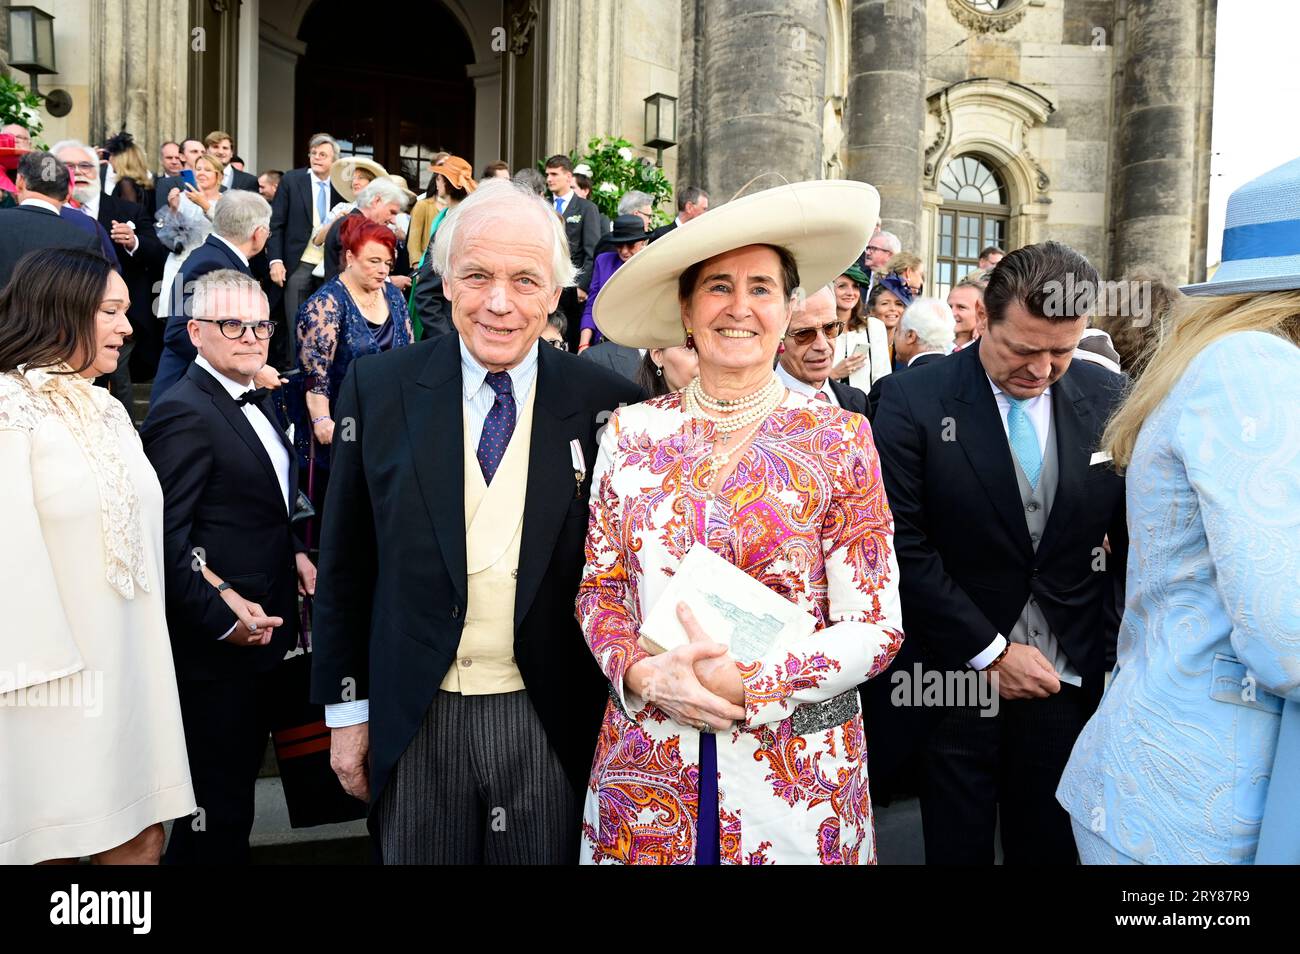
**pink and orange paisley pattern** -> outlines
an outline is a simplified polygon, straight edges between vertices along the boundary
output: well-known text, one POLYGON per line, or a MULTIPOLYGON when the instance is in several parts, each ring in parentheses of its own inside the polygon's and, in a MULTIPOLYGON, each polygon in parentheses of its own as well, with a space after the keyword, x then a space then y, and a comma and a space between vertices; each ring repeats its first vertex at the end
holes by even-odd
POLYGON ((699 734, 626 692, 622 675, 646 653, 636 643, 640 619, 697 540, 815 616, 818 630, 801 642, 763 659, 738 661, 746 693, 746 722, 717 737, 721 856, 724 864, 875 863, 875 847, 862 720, 853 703, 845 722, 798 735, 796 711, 840 697, 887 667, 903 641, 890 513, 869 426, 862 417, 791 393, 763 425, 733 472, 710 499, 712 425, 685 417, 677 393, 620 410, 605 428, 595 469, 586 566, 576 610, 591 650, 610 681, 612 693, 595 755, 584 815, 582 856, 587 863, 687 864, 694 863, 699 767, 699 734))

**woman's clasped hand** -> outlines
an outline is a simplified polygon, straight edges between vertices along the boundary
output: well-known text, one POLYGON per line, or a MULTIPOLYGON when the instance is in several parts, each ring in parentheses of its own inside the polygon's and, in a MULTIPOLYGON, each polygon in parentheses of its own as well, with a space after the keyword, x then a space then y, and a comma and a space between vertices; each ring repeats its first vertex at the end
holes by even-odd
POLYGON ((624 676, 627 688, 648 703, 652 703, 676 722, 702 730, 729 731, 734 724, 745 720, 744 692, 739 673, 726 645, 712 641, 702 630, 685 604, 678 604, 678 616, 690 640, 688 644, 639 661, 630 667, 624 676))

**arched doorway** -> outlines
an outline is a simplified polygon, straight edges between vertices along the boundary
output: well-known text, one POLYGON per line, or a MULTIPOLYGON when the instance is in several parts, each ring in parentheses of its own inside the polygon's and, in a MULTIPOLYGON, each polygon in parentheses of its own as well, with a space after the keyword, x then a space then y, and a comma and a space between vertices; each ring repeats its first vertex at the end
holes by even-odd
POLYGON ((428 158, 440 148, 468 158, 474 157, 475 89, 466 67, 476 62, 472 45, 460 23, 442 4, 406 0, 383 4, 381 17, 360 16, 356 0, 318 0, 303 19, 297 37, 306 47, 296 71, 295 143, 305 143, 314 132, 327 131, 339 139, 343 154, 371 156, 391 172, 403 175, 411 187, 421 192, 428 180, 428 158))
POLYGON ((1005 248, 1010 209, 1010 198, 1004 181, 993 166, 978 156, 967 154, 955 157, 947 163, 939 177, 938 188, 942 201, 939 208, 934 277, 935 294, 944 298, 952 286, 968 273, 978 268, 979 253, 983 248, 994 245, 1005 248))

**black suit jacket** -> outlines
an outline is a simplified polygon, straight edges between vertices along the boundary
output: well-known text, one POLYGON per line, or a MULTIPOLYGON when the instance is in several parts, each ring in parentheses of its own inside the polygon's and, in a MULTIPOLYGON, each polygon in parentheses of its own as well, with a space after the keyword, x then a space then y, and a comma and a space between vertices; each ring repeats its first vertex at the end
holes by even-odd
POLYGON ((324 277, 326 281, 338 275, 341 270, 342 256, 341 228, 346 220, 351 217, 365 215, 362 211, 354 208, 345 215, 339 217, 328 229, 323 244, 323 255, 324 277))
POLYGON ((151 391, 151 401, 155 402, 175 384, 182 379, 197 353, 190 339, 187 326, 189 317, 192 283, 210 272, 225 269, 232 269, 251 276, 250 269, 229 246, 213 234, 186 258, 176 278, 175 286, 182 291, 181 307, 167 318, 163 336, 163 349, 151 391))
POLYGON ((890 671, 867 684, 870 737, 889 742, 870 753, 871 771, 883 784, 944 710, 895 707, 888 704, 894 672, 913 676, 917 662, 926 670, 961 670, 999 634, 1008 636, 1032 594, 1083 682, 1083 691, 1095 700, 1114 661, 1119 616, 1116 596, 1122 589, 1127 544, 1123 480, 1109 463, 1090 464, 1107 420, 1122 398, 1127 378, 1077 360, 1052 387, 1052 419, 1059 463, 1058 484, 1045 532, 1035 552, 1029 536, 1007 437, 976 344, 951 356, 884 377, 873 431, 894 520, 905 642, 890 671), (1112 553, 1102 561, 1102 543, 1108 534, 1112 553))
POLYGON ((830 379, 830 387, 841 407, 852 412, 866 415, 868 409, 867 404, 867 396, 861 389, 830 379))
MULTIPOLYGON (((882 383, 890 375, 885 375, 875 381, 867 395, 867 413, 869 420, 874 421, 876 411, 879 406, 882 383)), ((916 356, 912 364, 901 363, 892 373, 897 374, 912 368, 918 368, 938 360, 942 360, 946 356, 937 352, 932 352, 916 356)))
POLYGON ((101 193, 99 197, 98 223, 111 235, 113 221, 133 223, 138 245, 133 255, 115 242, 113 246, 122 275, 130 290, 131 304, 128 314, 133 324, 156 320, 153 313, 153 283, 162 273, 167 251, 157 237, 153 217, 140 204, 101 193))
POLYGON ((571 260, 578 272, 576 279, 577 286, 585 288, 590 284, 591 272, 595 257, 596 246, 601 236, 601 213, 595 204, 579 196, 574 192, 563 214, 565 228, 571 254, 571 260))
MULTIPOLYGON (((456 654, 466 613, 467 585, 462 437, 463 409, 460 338, 453 334, 357 360, 348 371, 337 404, 335 420, 354 422, 353 438, 333 444, 314 618, 312 701, 327 704, 343 701, 345 688, 354 686, 356 699, 368 699, 372 807, 377 804, 395 763, 413 737, 456 654)), ((586 788, 608 688, 576 622, 574 604, 584 564, 590 482, 600 428, 619 405, 640 400, 637 388, 603 369, 548 346, 540 346, 521 546, 514 608, 515 656, 531 701, 577 793, 586 788), (589 475, 576 488, 569 441, 577 439, 583 448, 589 475)))
POLYGON ((605 340, 583 351, 580 356, 612 371, 634 382, 638 380, 638 373, 644 358, 638 349, 621 345, 609 340, 605 340))
POLYGON ((1052 412, 1059 466, 1058 486, 1043 538, 1034 551, 1025 521, 1010 448, 976 345, 927 367, 885 377, 875 424, 875 436, 893 514, 906 633, 927 644, 941 668, 961 669, 999 634, 1009 634, 1031 594, 1035 596, 1065 652, 1084 679, 1099 680, 1113 665, 1116 627, 1106 620, 1113 593, 1106 574, 1092 570, 1104 538, 1109 535, 1113 555, 1106 563, 1113 572, 1127 552, 1123 480, 1109 463, 1090 464, 1106 422, 1122 397, 1127 379, 1087 362, 1075 361, 1052 389, 1052 412))
POLYGON ((666 224, 657 228, 652 231, 648 241, 652 243, 665 235, 669 233, 677 227, 676 218, 666 224))
POLYGON ((63 219, 57 210, 50 212, 30 206, 20 206, 15 208, 0 209, 0 290, 6 285, 19 259, 28 252, 48 248, 80 249, 102 254, 98 241, 87 232, 63 219))
MULTIPOLYGON (((294 535, 274 467, 254 429, 230 395, 209 372, 192 363, 183 380, 152 407, 141 433, 145 451, 163 489, 166 612, 178 677, 203 680, 270 670, 296 642, 298 623, 295 552, 305 549, 294 535), (259 647, 234 646, 218 638, 236 623, 236 616, 196 568, 195 547, 202 547, 208 566, 241 596, 284 620, 269 644, 259 647)), ((297 494, 297 459, 294 448, 280 432, 290 463, 291 504, 297 494)))
POLYGON ((259 192, 260 190, 257 177, 244 171, 236 169, 233 172, 230 188, 235 189, 254 192, 259 192))
MULTIPOLYGON (((282 261, 288 273, 292 273, 300 261, 312 233, 314 194, 312 173, 309 168, 298 168, 285 173, 272 203, 270 234, 266 247, 268 262, 282 261)), ((328 208, 332 208, 343 199, 331 183, 328 208)))

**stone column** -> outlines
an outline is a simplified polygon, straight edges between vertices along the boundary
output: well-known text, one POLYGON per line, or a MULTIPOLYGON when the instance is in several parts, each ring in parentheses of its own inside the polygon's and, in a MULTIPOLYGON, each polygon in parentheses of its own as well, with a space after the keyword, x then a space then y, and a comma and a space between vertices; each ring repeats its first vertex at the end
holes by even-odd
POLYGON ((1118 127, 1117 171, 1113 181, 1114 236, 1110 268, 1115 276, 1138 264, 1155 265, 1180 283, 1189 280, 1196 259, 1204 271, 1204 227, 1196 224, 1205 213, 1205 199, 1197 194, 1205 184, 1203 165, 1208 159, 1208 103, 1212 95, 1212 81, 1206 89, 1203 58, 1213 56, 1213 0, 1128 0, 1123 54, 1125 61, 1118 127), (1202 248, 1192 248, 1199 235, 1202 248))
MULTIPOLYGON (((778 172, 791 182, 822 177, 822 124, 827 20, 825 0, 683 0, 682 13, 683 48, 680 78, 679 134, 682 140, 679 156, 679 180, 705 188, 715 203, 725 202, 754 176, 764 172, 778 172)), ((770 177, 755 184, 750 191, 775 186, 781 180, 770 177)))
POLYGON ((90 25, 92 42, 90 81, 91 92, 89 138, 93 145, 125 128, 145 152, 151 168, 157 169, 159 144, 168 139, 179 139, 193 132, 187 128, 187 65, 190 48, 189 20, 186 5, 172 0, 92 0, 90 25))
POLYGON ((926 0, 855 0, 851 13, 851 54, 847 118, 846 170, 848 178, 868 182, 880 191, 882 227, 898 236, 904 249, 920 253, 923 243, 920 233, 925 99, 926 0))

